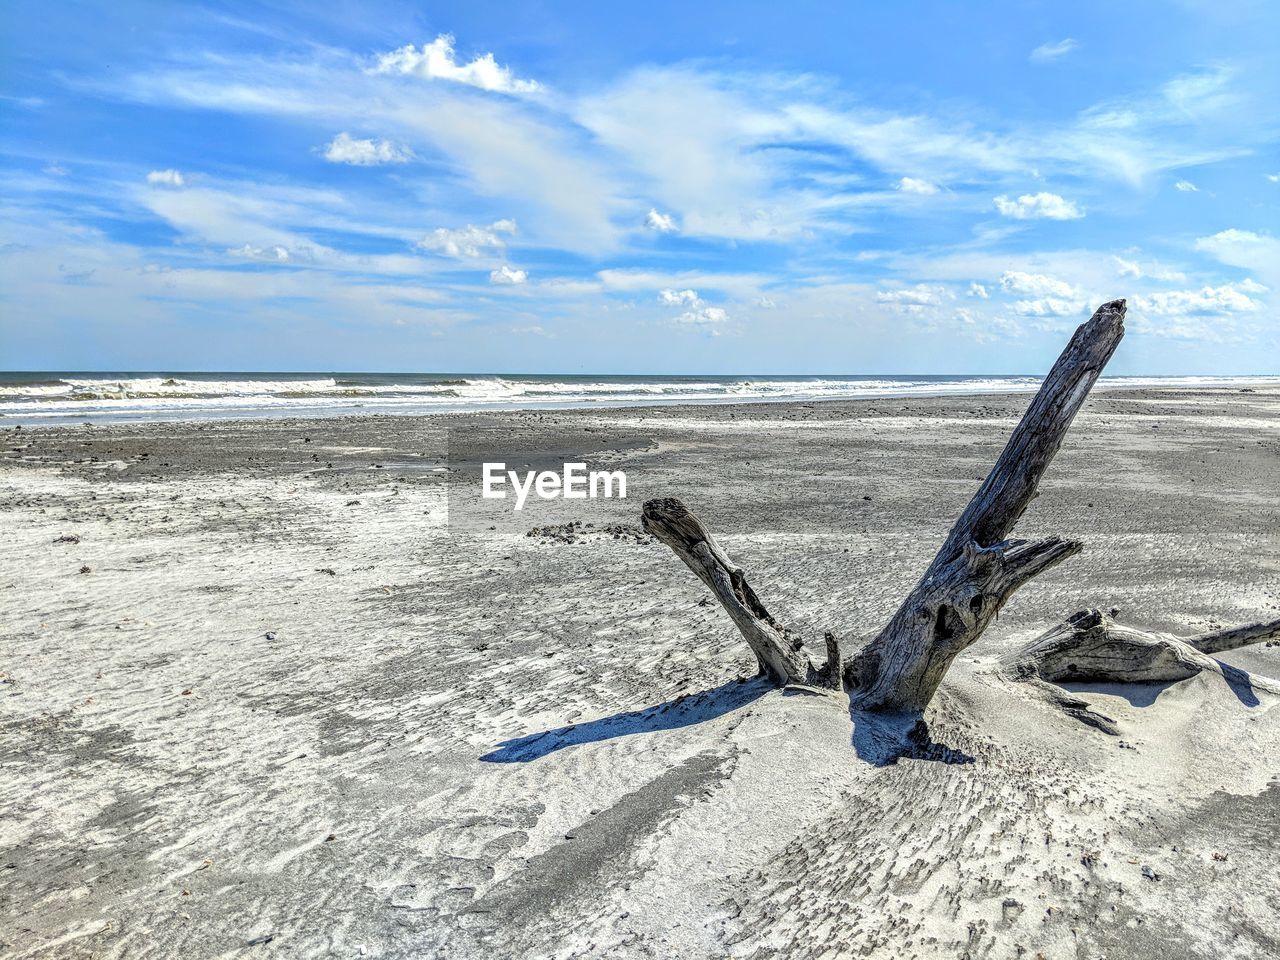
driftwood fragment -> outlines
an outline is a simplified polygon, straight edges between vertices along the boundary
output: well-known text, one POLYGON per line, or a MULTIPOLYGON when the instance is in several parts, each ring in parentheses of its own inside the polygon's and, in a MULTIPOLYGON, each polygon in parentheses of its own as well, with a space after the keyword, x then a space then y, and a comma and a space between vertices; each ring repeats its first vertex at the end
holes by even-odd
POLYGON ((1100 715, 1089 711, 1089 705, 1055 685, 1066 683, 1170 683, 1186 680, 1206 671, 1231 684, 1280 694, 1280 684, 1266 678, 1252 676, 1209 655, 1280 637, 1280 620, 1182 638, 1168 633, 1140 630, 1117 622, 1114 617, 1098 610, 1084 610, 1041 634, 1021 649, 1004 658, 1001 669, 1009 679, 1031 682, 1040 693, 1079 719, 1112 734, 1119 733, 1110 718, 1102 717, 1108 724, 1096 722, 1100 715), (1067 705, 1062 698, 1078 701, 1067 705))

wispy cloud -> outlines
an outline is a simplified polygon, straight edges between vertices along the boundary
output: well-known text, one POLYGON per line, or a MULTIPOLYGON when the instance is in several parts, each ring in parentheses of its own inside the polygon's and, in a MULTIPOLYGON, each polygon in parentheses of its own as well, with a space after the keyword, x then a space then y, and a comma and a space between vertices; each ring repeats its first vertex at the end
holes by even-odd
POLYGON ((935 194, 939 191, 937 185, 930 181, 911 177, 901 177, 896 184, 897 189, 903 192, 921 195, 930 195, 935 194))
MULTIPOLYGON (((449 36, 375 55, 322 43, 245 51, 193 45, 98 76, 62 74, 60 84, 95 97, 104 109, 202 111, 209 126, 280 133, 208 156, 175 150, 116 159, 89 158, 57 144, 8 179, 4 196, 24 235, 52 211, 70 218, 43 258, 9 251, 6 268, 35 304, 82 295, 68 277, 125 306, 159 296, 287 299, 321 295, 347 306, 388 298, 367 315, 401 323, 398 303, 459 323, 483 315, 493 329, 578 330, 582 337, 625 337, 656 322, 745 333, 721 344, 748 344, 762 330, 774 330, 783 353, 805 323, 845 344, 909 329, 944 331, 950 344, 1058 330, 1089 304, 1113 296, 1141 297, 1152 336, 1230 327, 1233 336, 1263 337, 1274 312, 1276 279, 1277 242, 1264 232, 1228 229, 1192 242, 1194 202, 1171 204, 1167 188, 1197 193, 1188 175, 1213 185, 1218 222, 1257 226, 1256 195, 1247 203, 1208 165, 1235 157, 1256 193, 1277 129, 1265 92, 1246 64, 1205 58, 1206 68, 1152 62, 1134 76, 1155 77, 1085 107, 1047 87, 1057 71, 1028 67, 1018 48, 1006 66, 1037 88, 1035 109, 1011 108, 1000 91, 933 90, 924 76, 910 99, 866 83, 856 72, 825 76, 781 72, 749 56, 638 64, 608 57, 553 74, 557 60, 540 50, 536 69, 514 63, 529 44, 505 48, 496 26, 479 53, 449 36), (78 240, 96 221, 138 225, 128 244, 78 240), (392 175, 368 175, 315 161, 354 166, 396 165, 392 175), (319 145, 282 163, 276 143, 319 145), (38 263, 42 280, 28 282, 21 265, 38 263), (55 156, 76 171, 68 178, 51 166, 55 156), (627 324, 599 324, 611 310, 627 324), (180 169, 146 171, 159 161, 180 169)), ((1043 59, 1065 58, 1075 44, 1045 44, 1043 59)), ((1091 53, 1103 45, 1073 26, 1091 53)))
POLYGON ((1044 62, 1059 59, 1076 49, 1080 45, 1070 37, 1054 43, 1046 43, 1039 46, 1031 52, 1029 59, 1034 62, 1044 62))

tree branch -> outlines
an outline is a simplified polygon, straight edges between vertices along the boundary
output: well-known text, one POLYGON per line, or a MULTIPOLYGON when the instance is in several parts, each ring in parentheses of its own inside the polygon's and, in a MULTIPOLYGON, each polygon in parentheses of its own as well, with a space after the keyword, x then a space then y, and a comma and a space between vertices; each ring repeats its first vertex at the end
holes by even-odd
POLYGON ((1190 638, 1186 642, 1202 653, 1211 654, 1225 652, 1249 645, 1274 639, 1280 639, 1280 620, 1201 634, 1190 638))
POLYGON ((702 523, 678 498, 663 498, 648 501, 643 506, 642 523, 644 529, 669 546, 714 594, 731 618, 756 656, 761 671, 777 683, 816 683, 819 673, 801 650, 801 644, 770 614, 747 581, 744 571, 736 566, 702 523))
POLYGON ((1050 371, 984 483, 954 525, 933 563, 935 567, 952 559, 971 541, 985 546, 1006 538, 1034 497, 1041 478, 1060 447, 1065 434, 1124 334, 1125 301, 1121 299, 1102 304, 1088 321, 1080 326, 1050 371))

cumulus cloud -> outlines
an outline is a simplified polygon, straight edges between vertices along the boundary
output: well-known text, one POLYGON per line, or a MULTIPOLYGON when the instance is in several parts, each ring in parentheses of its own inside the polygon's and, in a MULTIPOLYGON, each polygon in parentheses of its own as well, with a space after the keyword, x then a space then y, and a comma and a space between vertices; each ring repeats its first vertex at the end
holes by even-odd
POLYGON ((876 298, 878 302, 913 307, 930 306, 940 304, 940 298, 937 290, 927 285, 921 284, 917 286, 878 292, 876 298))
POLYGON ((1265 176, 1267 180, 1273 183, 1280 183, 1280 173, 1275 174, 1270 174, 1265 176))
POLYGON ((489 278, 490 284, 503 285, 515 285, 527 283, 528 276, 526 270, 514 269, 504 263, 497 269, 490 272, 489 278))
POLYGON ((661 213, 655 208, 651 208, 644 220, 644 226, 648 229, 661 233, 668 233, 677 231, 678 227, 672 215, 661 213))
POLYGON ((897 189, 903 192, 922 195, 931 195, 938 193, 938 186, 931 181, 909 177, 902 177, 896 184, 897 189))
POLYGON ((686 305, 695 305, 701 302, 698 292, 692 289, 676 290, 668 288, 660 291, 659 299, 663 304, 675 306, 686 305))
POLYGON ((1020 315, 1036 317, 1068 316, 1081 312, 1086 305, 1079 292, 1068 282, 1050 276, 1016 271, 1008 271, 1000 276, 1000 286, 1005 292, 1022 297, 1013 304, 1014 310, 1020 315))
POLYGON ((664 287, 658 294, 658 299, 663 305, 688 308, 675 317, 676 322, 687 324, 704 325, 715 325, 728 321, 729 315, 725 308, 709 305, 701 298, 696 290, 690 289, 678 290, 664 287))
POLYGON ((1174 183, 1175 189, 1181 192, 1198 192, 1198 187, 1193 183, 1184 179, 1180 179, 1174 183))
POLYGON ((182 173, 175 169, 167 169, 165 170, 156 170, 148 173, 146 179, 148 183, 165 186, 176 187, 182 187, 186 182, 182 173))
POLYGON ((517 79, 509 68, 499 65, 491 53, 485 53, 466 63, 458 63, 454 47, 455 39, 452 35, 441 34, 433 41, 418 48, 410 44, 391 52, 380 55, 372 72, 382 74, 412 75, 430 79, 442 79, 475 87, 489 91, 513 94, 537 92, 542 86, 533 80, 517 79))
POLYGON ((407 162, 415 156, 410 149, 387 140, 361 139, 352 138, 347 132, 341 132, 325 147, 324 154, 325 159, 331 162, 362 166, 407 162))
POLYGON ((1003 195, 994 198, 994 203, 1001 215, 1021 220, 1032 219, 1045 219, 1066 220, 1083 218, 1084 214, 1074 203, 1052 193, 1041 192, 1034 194, 1023 194, 1014 201, 1003 195))
POLYGON ((1034 49, 1031 53, 1029 59, 1034 62, 1045 62, 1054 60, 1066 55, 1078 47, 1078 42, 1071 38, 1066 38, 1055 43, 1045 43, 1034 49))
POLYGON ((989 292, 983 284, 976 282, 971 282, 968 289, 968 295, 972 297, 976 297, 984 300, 989 298, 989 292))
POLYGON ((477 258, 490 255, 496 255, 505 249, 506 242, 503 235, 515 234, 517 228, 516 221, 509 219, 502 219, 485 226, 467 225, 458 229, 437 228, 417 243, 418 248, 432 251, 456 258, 477 258))

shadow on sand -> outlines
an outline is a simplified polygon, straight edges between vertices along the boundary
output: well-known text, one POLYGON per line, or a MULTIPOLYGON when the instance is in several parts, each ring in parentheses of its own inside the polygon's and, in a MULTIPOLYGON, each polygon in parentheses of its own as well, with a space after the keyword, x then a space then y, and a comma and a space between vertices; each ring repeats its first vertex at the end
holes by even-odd
POLYGON ((492 763, 521 763, 535 760, 564 748, 637 734, 675 729, 700 723, 719 717, 742 707, 776 688, 766 679, 758 677, 747 680, 735 680, 705 691, 682 696, 662 704, 578 724, 570 725, 506 741, 478 759, 492 763))
MULTIPOLYGON (((762 676, 746 680, 735 680, 705 691, 682 696, 662 704, 507 740, 478 759, 491 763, 527 763, 565 748, 638 734, 683 728, 711 720, 745 706, 777 688, 762 676)), ((962 751, 933 741, 925 722, 916 715, 887 715, 866 713, 851 706, 852 746, 859 759, 876 766, 889 766, 904 758, 956 764, 973 763, 974 758, 962 751)), ((783 688, 782 696, 826 696, 822 692, 801 687, 783 688)))
POLYGON ((853 725, 852 742, 855 753, 861 760, 877 767, 890 766, 903 758, 931 761, 949 764, 967 764, 975 762, 975 758, 961 750, 933 741, 927 724, 918 714, 887 714, 864 712, 851 704, 850 717, 853 725))
MULTIPOLYGON (((1093 693, 1113 695, 1124 698, 1132 707, 1143 708, 1153 706, 1164 691, 1188 680, 1173 680, 1164 682, 1146 683, 1094 682, 1064 682, 1057 684, 1071 693, 1093 693)), ((1228 688, 1245 707, 1253 708, 1260 705, 1260 701, 1254 689, 1253 678, 1247 671, 1219 661, 1221 677, 1228 688)))

